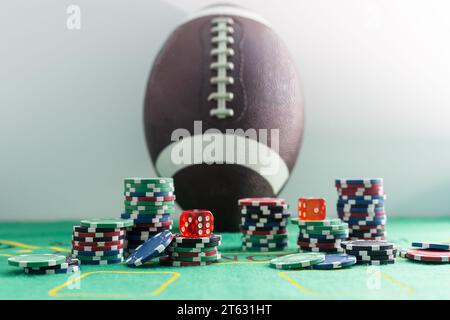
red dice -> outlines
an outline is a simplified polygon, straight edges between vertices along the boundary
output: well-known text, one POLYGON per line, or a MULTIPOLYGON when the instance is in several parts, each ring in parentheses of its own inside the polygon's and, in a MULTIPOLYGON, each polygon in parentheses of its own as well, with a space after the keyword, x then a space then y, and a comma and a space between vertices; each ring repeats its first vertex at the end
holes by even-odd
POLYGON ((214 216, 210 211, 202 209, 194 209, 190 210, 184 210, 180 216, 179 225, 180 231, 183 237, 188 237, 192 238, 205 237, 210 237, 214 229, 214 216))
POLYGON ((326 216, 326 200, 322 198, 298 198, 298 212, 299 220, 324 220, 326 216))

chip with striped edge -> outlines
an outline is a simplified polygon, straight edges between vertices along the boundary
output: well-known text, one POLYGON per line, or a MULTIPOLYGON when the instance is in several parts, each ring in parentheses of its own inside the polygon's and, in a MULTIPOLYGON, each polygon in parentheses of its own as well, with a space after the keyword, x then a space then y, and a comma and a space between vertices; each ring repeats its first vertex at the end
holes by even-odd
POLYGON ((291 254, 278 257, 271 260, 269 265, 277 269, 299 269, 309 267, 324 261, 325 259, 325 254, 319 253, 294 253, 296 254, 291 254))

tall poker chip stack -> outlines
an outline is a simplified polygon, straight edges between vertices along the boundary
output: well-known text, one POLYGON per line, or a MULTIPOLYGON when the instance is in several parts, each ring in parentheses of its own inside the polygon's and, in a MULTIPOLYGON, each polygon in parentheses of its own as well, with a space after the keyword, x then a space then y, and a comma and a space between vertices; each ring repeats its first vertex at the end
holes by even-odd
POLYGON ((124 197, 124 213, 120 214, 122 219, 131 219, 134 225, 127 229, 126 238, 126 256, 132 253, 143 243, 162 231, 171 230, 173 223, 172 216, 175 212, 175 190, 172 178, 128 178, 124 179, 124 197))
POLYGON ((346 240, 349 234, 348 225, 339 219, 309 220, 292 219, 292 223, 299 225, 299 234, 297 243, 301 252, 306 252, 310 251, 314 252, 337 253, 342 253, 343 251, 341 243, 346 240))
POLYGON ((383 189, 383 178, 373 178, 371 179, 336 179, 335 184, 338 193, 337 208, 338 217, 349 225, 349 234, 350 240, 356 240, 360 239, 371 240, 384 240, 387 236, 386 227, 387 218, 384 203, 386 196, 383 189))
POLYGON ((241 208, 241 222, 240 229, 242 233, 242 249, 248 251, 258 251, 262 252, 281 251, 287 249, 288 245, 288 236, 287 225, 290 214, 287 210, 288 206, 284 200, 279 198, 247 198, 238 200, 238 204, 241 208))
POLYGON ((177 233, 171 243, 166 249, 166 256, 162 256, 159 261, 161 265, 178 267, 189 266, 203 266, 212 264, 217 262, 221 259, 221 255, 218 249, 221 243, 221 236, 219 235, 212 234, 208 237, 192 238, 194 237, 185 237, 177 233))
POLYGON ((72 257, 78 259, 81 264, 95 265, 112 264, 123 262, 124 240, 127 227, 132 226, 133 220, 113 219, 87 219, 81 220, 81 224, 73 227, 72 242, 72 257))

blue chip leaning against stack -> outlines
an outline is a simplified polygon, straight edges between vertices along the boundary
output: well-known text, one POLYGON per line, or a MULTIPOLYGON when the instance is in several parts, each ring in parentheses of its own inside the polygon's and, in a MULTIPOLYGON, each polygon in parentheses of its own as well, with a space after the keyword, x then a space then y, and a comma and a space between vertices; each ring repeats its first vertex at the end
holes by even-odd
POLYGON ((373 178, 347 179, 341 178, 335 180, 335 185, 338 191, 337 210, 338 217, 343 221, 347 223, 349 227, 349 236, 350 240, 356 240, 360 239, 371 240, 385 240, 387 236, 386 227, 387 218, 384 204, 386 197, 384 193, 382 178, 373 178))
POLYGON ((341 242, 348 238, 349 232, 347 224, 338 219, 312 220, 302 220, 295 218, 290 221, 294 224, 298 224, 299 230, 299 235, 297 241, 301 252, 302 251, 324 252, 329 253, 342 253, 341 242))
POLYGON ((287 225, 290 214, 287 212, 288 206, 284 200, 279 198, 246 198, 238 200, 238 204, 241 208, 242 221, 240 228, 243 235, 242 240, 242 249, 249 251, 258 251, 262 252, 281 251, 287 249, 288 245, 288 236, 287 225))
POLYGON ((155 177, 157 178, 128 178, 124 179, 124 205, 125 209, 120 218, 133 220, 133 225, 127 229, 126 242, 126 255, 132 253, 142 244, 156 235, 164 231, 172 229, 173 222, 172 216, 175 212, 175 190, 172 178, 155 177))

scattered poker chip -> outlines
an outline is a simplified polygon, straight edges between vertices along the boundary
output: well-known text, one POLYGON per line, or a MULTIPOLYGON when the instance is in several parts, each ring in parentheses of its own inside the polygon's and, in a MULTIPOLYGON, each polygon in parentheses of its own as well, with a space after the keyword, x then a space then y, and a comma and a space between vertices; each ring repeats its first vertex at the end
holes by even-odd
POLYGON ((133 266, 137 267, 150 260, 159 256, 171 243, 174 237, 174 236, 170 231, 166 230, 156 235, 138 247, 136 249, 126 260, 128 266, 133 266))
POLYGON ((415 248, 425 249, 440 250, 445 250, 449 251, 450 249, 450 244, 440 243, 421 242, 412 242, 411 246, 415 248))
POLYGON ((450 251, 446 250, 441 250, 421 249, 407 249, 406 253, 403 255, 407 258, 411 260, 426 262, 445 263, 449 263, 450 261, 450 251))
POLYGON ((91 265, 99 265, 116 264, 121 263, 124 261, 123 258, 117 258, 119 259, 103 260, 84 260, 83 259, 82 264, 91 265))
POLYGON ((78 272, 79 270, 79 266, 69 266, 68 268, 58 269, 50 269, 42 268, 36 269, 28 267, 24 267, 24 271, 26 274, 41 275, 47 275, 58 274, 71 273, 78 272))
POLYGON ((354 250, 359 251, 363 250, 368 251, 377 251, 390 249, 394 249, 394 244, 390 242, 386 241, 362 240, 354 240, 352 241, 342 241, 341 246, 346 250, 354 250))
POLYGON ((91 246, 77 246, 73 245, 72 248, 72 250, 83 251, 109 251, 120 250, 124 248, 124 244, 119 244, 121 245, 107 246, 109 247, 99 246, 95 246, 97 247, 91 246))
POLYGON ((357 260, 355 256, 347 254, 339 253, 341 254, 326 254, 325 256, 325 260, 319 263, 312 265, 312 269, 325 270, 338 269, 346 267, 348 267, 357 263, 357 260))
POLYGON ((121 228, 128 227, 133 225, 133 221, 132 220, 124 219, 87 219, 85 220, 81 220, 81 226, 87 227, 90 228, 121 228))
POLYGON ((89 227, 77 226, 73 226, 73 232, 84 233, 88 233, 93 234, 91 233, 97 234, 101 234, 103 235, 113 233, 119 233, 123 234, 124 232, 123 228, 107 228, 89 227))
POLYGON ((73 250, 71 251, 72 255, 77 256, 95 256, 99 257, 104 256, 113 256, 125 253, 123 249, 118 249, 120 250, 102 251, 85 251, 73 250))
POLYGON ((220 235, 213 234, 209 237, 190 238, 184 237, 179 234, 175 235, 173 242, 178 243, 212 243, 219 242, 222 240, 222 236, 220 235))
POLYGON ((22 255, 15 256, 8 258, 8 264, 13 266, 24 267, 46 267, 58 265, 62 264, 66 262, 66 256, 62 255, 52 254, 24 254, 22 255))
POLYGON ((286 202, 284 199, 276 198, 263 197, 261 198, 249 198, 239 199, 238 201, 238 205, 243 206, 282 206, 286 204, 286 202))
POLYGON ((296 254, 291 254, 275 258, 269 261, 271 266, 277 269, 299 269, 309 267, 322 262, 325 260, 325 255, 320 253, 294 253, 296 254))
POLYGON ((165 258, 164 256, 159 258, 159 263, 166 266, 180 267, 191 266, 203 266, 210 265, 218 262, 216 261, 175 261, 171 259, 172 258, 166 256, 165 258))

